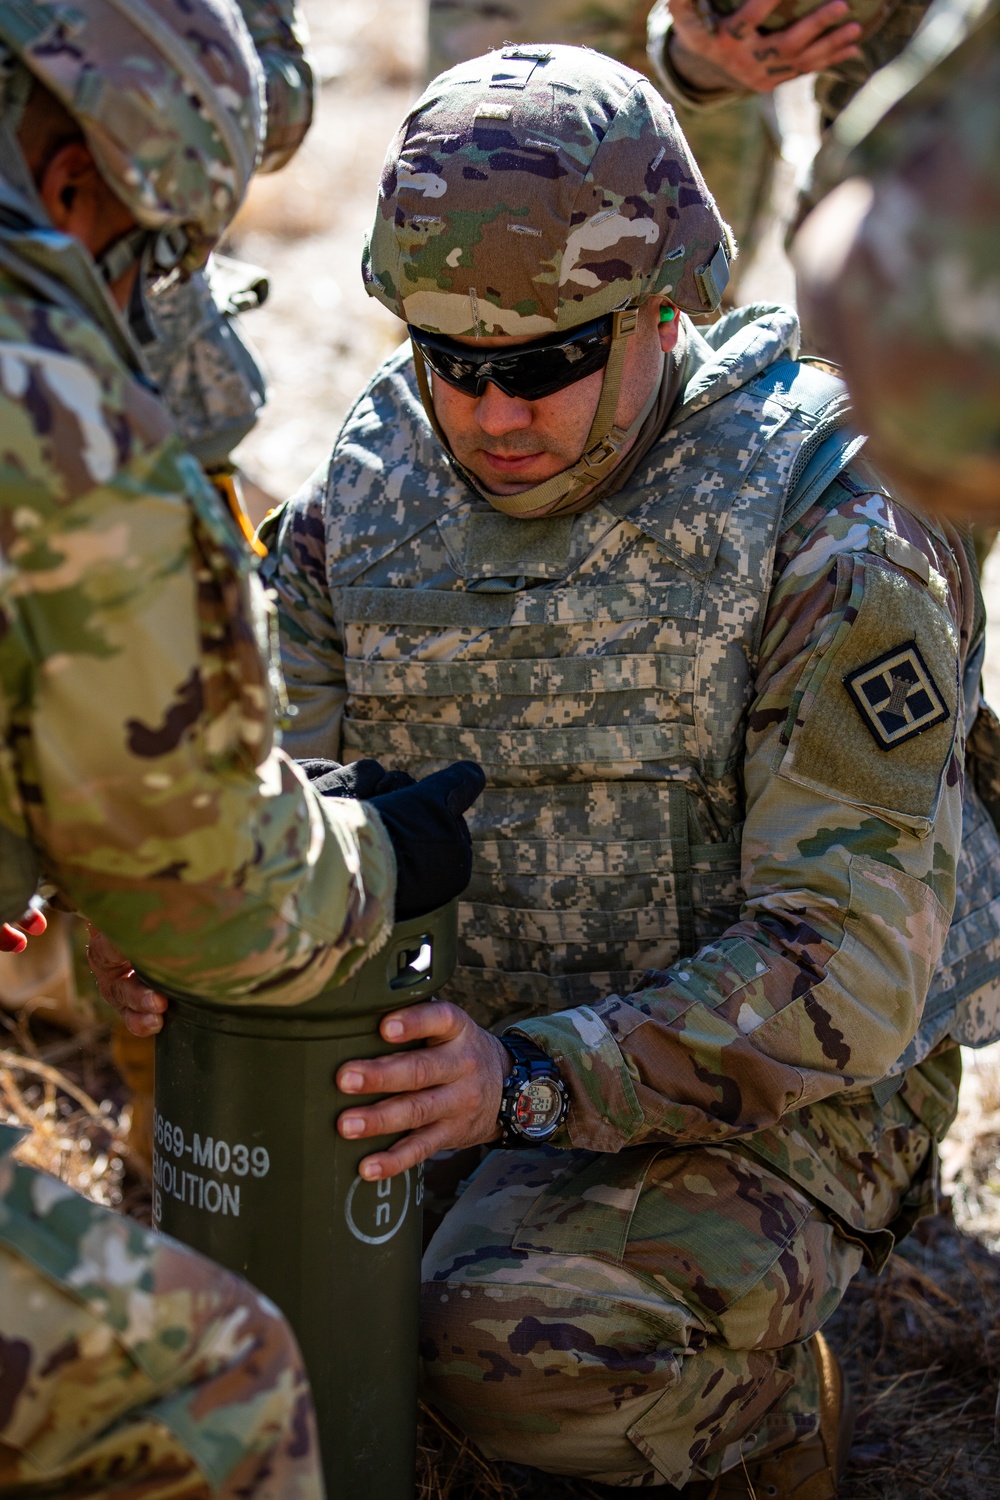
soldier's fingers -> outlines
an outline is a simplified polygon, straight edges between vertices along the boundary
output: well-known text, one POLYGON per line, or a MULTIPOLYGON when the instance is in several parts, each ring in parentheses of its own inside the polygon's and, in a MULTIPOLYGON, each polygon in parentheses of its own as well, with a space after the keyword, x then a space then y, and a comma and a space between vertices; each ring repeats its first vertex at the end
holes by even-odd
POLYGON ((727 35, 736 40, 740 40, 755 31, 777 7, 781 0, 745 0, 744 4, 732 13, 723 28, 727 35))
POLYGON ((409 1134, 387 1151, 364 1158, 359 1165, 359 1175, 366 1180, 377 1180, 394 1176, 404 1171, 411 1169, 452 1144, 451 1135, 446 1125, 438 1125, 409 1134))
POLYGON ((347 1063, 338 1070, 336 1080, 338 1088, 346 1094, 405 1093, 454 1082, 465 1074, 472 1074, 471 1060, 460 1051, 447 1047, 438 1047, 347 1063))
POLYGON ((28 936, 37 937, 45 932, 47 925, 40 899, 35 897, 25 912, 16 922, 0 923, 0 951, 18 953, 25 951, 28 936))
POLYGON ((90 938, 87 951, 88 961, 92 969, 97 974, 98 969, 119 970, 130 971, 132 966, 126 957, 109 938, 88 922, 90 938))
POLYGON ((165 996, 144 986, 141 980, 134 973, 128 979, 121 981, 119 989, 123 999, 123 1004, 128 1010, 152 1015, 161 1015, 166 1012, 168 1004, 165 996))
POLYGON ((447 1002, 424 1002, 386 1015, 380 1025, 380 1032, 385 1040, 396 1043, 427 1039, 443 1042, 458 1036, 469 1020, 461 1010, 447 1002))
MULTIPOLYGON (((158 1017, 167 1010, 167 999, 149 988, 135 972, 120 950, 103 934, 91 926, 91 938, 87 953, 88 961, 103 999, 126 1019, 130 1013, 158 1017)), ((138 1035, 152 1034, 152 1030, 134 1031, 138 1035)), ((158 1023, 153 1030, 160 1030, 158 1023)))
POLYGON ((775 37, 759 38, 754 50, 754 57, 767 77, 781 79, 820 70, 829 64, 830 58, 846 48, 853 49, 860 34, 860 27, 852 22, 827 35, 803 51, 789 51, 783 42, 775 37))
POLYGON ((402 1094, 362 1108, 352 1107, 340 1116, 337 1123, 338 1132, 346 1139, 354 1139, 399 1133, 432 1126, 461 1112, 456 1108, 455 1090, 445 1087, 402 1094))
POLYGON ((671 0, 671 15, 675 28, 679 33, 686 34, 692 30, 704 30, 704 24, 696 9, 694 0, 671 0))
POLYGON ((167 1010, 167 1002, 165 997, 148 988, 133 971, 123 974, 104 971, 95 975, 102 998, 124 1017, 130 1013, 160 1016, 167 1010))
POLYGON ((784 30, 773 34, 769 39, 780 44, 782 52, 786 57, 796 57, 802 53, 824 34, 838 34, 841 30, 853 29, 852 40, 860 35, 861 27, 849 19, 849 7, 844 0, 828 0, 830 1, 784 30), (837 33, 832 32, 832 28, 837 28, 837 33))
POLYGON ((47 920, 41 907, 32 905, 18 921, 16 925, 21 931, 30 936, 40 936, 47 930, 47 920))
POLYGON ((24 951, 27 946, 27 939, 24 934, 8 923, 2 923, 0 927, 0 952, 20 953, 24 951))
POLYGON ((167 1010, 167 1002, 165 997, 149 989, 133 971, 127 975, 110 977, 100 987, 103 998, 121 1013, 130 1012, 160 1015, 167 1010))
POLYGON ((830 37, 825 38, 804 54, 801 60, 803 64, 802 71, 806 73, 820 72, 841 62, 861 56, 860 50, 856 43, 861 28, 843 27, 830 37), (852 31, 856 33, 855 37, 837 39, 842 33, 852 31))
POLYGON ((163 1024, 162 1017, 158 1014, 148 1014, 126 1009, 122 1014, 123 1023, 128 1031, 138 1037, 152 1036, 160 1032, 163 1024))

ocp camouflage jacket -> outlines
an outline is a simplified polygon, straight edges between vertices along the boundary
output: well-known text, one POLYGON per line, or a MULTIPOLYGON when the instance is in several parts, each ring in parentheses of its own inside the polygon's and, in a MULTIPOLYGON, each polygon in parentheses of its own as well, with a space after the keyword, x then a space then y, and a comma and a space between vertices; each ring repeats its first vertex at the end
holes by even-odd
POLYGON ((181 446, 147 381, 92 262, 75 241, 33 222, 27 205, 0 180, 0 768, 1 917, 19 916, 39 873, 115 941, 150 980, 165 988, 213 999, 293 1003, 313 995, 325 980, 353 969, 384 937, 393 914, 394 862, 385 831, 361 804, 317 798, 273 740, 274 682, 269 675, 263 596, 244 545, 209 482, 181 446))
MULTIPOLYGON (((856 1201, 858 1154, 883 1150, 885 1079, 914 1037, 951 920, 961 832, 966 698, 961 677, 974 627, 975 582, 961 543, 889 498, 859 457, 839 381, 794 359, 795 316, 773 308, 755 320, 745 309, 691 340, 685 391, 666 429, 623 488, 579 516, 526 522, 499 514, 457 479, 430 430, 402 350, 379 373, 347 419, 328 468, 268 526, 269 578, 276 590, 297 753, 377 757, 421 774, 462 755, 483 761, 489 786, 472 814, 476 869, 462 912, 459 969, 446 992, 486 1025, 514 1022, 559 1061, 573 1100, 562 1143, 607 1153, 645 1142, 745 1142, 858 1230, 879 1221, 878 1203, 856 1201)), ((955 1069, 947 1057, 910 1071, 901 1085, 906 1105, 940 1131, 954 1108, 955 1069)), ((978 830, 977 856, 995 860, 1000 844, 978 797, 969 792, 969 826, 978 830)), ((995 935, 994 881, 975 893, 995 935)))

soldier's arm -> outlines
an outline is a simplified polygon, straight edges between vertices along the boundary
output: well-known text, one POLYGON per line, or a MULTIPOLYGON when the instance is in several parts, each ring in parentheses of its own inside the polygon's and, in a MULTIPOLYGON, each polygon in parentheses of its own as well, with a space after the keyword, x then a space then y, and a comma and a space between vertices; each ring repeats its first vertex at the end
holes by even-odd
POLYGON ((909 513, 882 496, 859 493, 839 482, 783 543, 771 596, 747 738, 743 884, 747 896, 740 920, 719 939, 650 979, 640 992, 517 1026, 559 1062, 573 1100, 563 1144, 611 1151, 646 1140, 712 1141, 760 1130, 801 1105, 884 1077, 911 1039, 949 926, 961 829, 962 744, 958 730, 958 667, 967 628, 963 611, 972 591, 966 563, 909 513))
POLYGON ((7 439, 3 550, 7 565, 0 580, 0 678, 3 688, 5 806, 17 808, 50 880, 159 987, 211 998, 291 1003, 307 998, 327 979, 352 968, 382 941, 393 916, 394 857, 378 818, 357 802, 319 798, 272 739, 272 689, 259 630, 264 594, 249 575, 245 548, 200 471, 170 434, 161 407, 92 347, 85 362, 52 346, 91 337, 53 316, 48 349, 5 344, 6 389, 0 413, 7 439))
POLYGON ((658 0, 650 13, 648 28, 648 56, 657 82, 667 96, 688 107, 710 107, 738 96, 772 92, 779 84, 799 75, 827 70, 857 56, 861 26, 851 21, 846 0, 830 0, 783 30, 763 33, 758 29, 781 0, 748 0, 728 17, 716 13, 708 0, 658 0))
POLYGON ((273 172, 284 166, 299 148, 312 123, 315 91, 315 77, 307 54, 308 36, 305 20, 297 0, 237 0, 265 72, 267 115, 266 137, 259 172, 273 172))
POLYGON ((261 571, 274 603, 282 671, 292 714, 282 742, 289 753, 299 758, 314 756, 341 760, 341 721, 347 696, 343 649, 339 636, 326 574, 326 471, 318 471, 302 491, 267 518, 258 533, 268 550, 261 571))

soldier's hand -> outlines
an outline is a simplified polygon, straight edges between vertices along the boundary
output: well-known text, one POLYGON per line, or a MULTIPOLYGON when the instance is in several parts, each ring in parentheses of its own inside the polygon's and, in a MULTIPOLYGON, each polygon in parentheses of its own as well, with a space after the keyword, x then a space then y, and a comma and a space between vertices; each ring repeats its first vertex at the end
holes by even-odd
POLYGON ((711 30, 694 0, 670 0, 673 29, 670 41, 670 60, 678 75, 697 89, 729 88, 758 93, 770 93, 781 83, 798 75, 820 72, 859 55, 860 26, 849 18, 849 8, 845 0, 831 0, 782 31, 762 33, 757 29, 776 8, 781 0, 748 0, 730 16, 720 16, 711 30))
POLYGON ((120 1014, 126 1027, 132 1034, 141 1037, 154 1035, 162 1029, 162 1016, 168 1007, 166 997, 150 989, 138 975, 124 954, 103 934, 88 923, 90 935, 87 958, 102 998, 120 1014))
POLYGON ((415 779, 406 772, 398 770, 387 771, 376 759, 364 759, 345 765, 326 759, 300 759, 298 763, 318 792, 326 796, 365 800, 413 785, 415 779))
POLYGON ((25 913, 16 923, 0 923, 0 952, 21 953, 27 946, 28 938, 38 936, 45 932, 47 925, 40 903, 36 905, 34 899, 25 913))
POLYGON ((474 762, 459 761, 403 789, 371 798, 369 805, 378 811, 395 852, 397 869, 395 916, 397 921, 423 915, 447 903, 463 891, 471 878, 473 858, 471 837, 464 816, 485 787, 485 775, 474 762))
POLYGON ((336 1125, 342 1137, 354 1139, 410 1132, 389 1149, 362 1159, 359 1174, 369 1180, 393 1176, 424 1161, 440 1150, 481 1144, 499 1137, 497 1119, 509 1056, 500 1039, 476 1025, 464 1011, 449 1002, 425 1002, 384 1016, 380 1029, 384 1040, 397 1043, 426 1040, 425 1048, 368 1060, 345 1063, 337 1072, 336 1085, 344 1094, 390 1094, 376 1104, 349 1107, 340 1116, 336 1125))

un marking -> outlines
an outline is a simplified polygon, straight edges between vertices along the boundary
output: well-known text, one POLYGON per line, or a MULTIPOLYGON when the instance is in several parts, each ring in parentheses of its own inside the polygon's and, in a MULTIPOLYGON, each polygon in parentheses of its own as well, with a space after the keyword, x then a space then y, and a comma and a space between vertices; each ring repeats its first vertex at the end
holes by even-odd
POLYGON ((950 717, 946 704, 915 641, 910 640, 846 675, 843 681, 865 724, 879 748, 888 751, 950 717))
POLYGON ((346 1197, 345 1216, 348 1228, 355 1238, 366 1244, 379 1245, 391 1240, 405 1221, 410 1205, 411 1194, 410 1172, 370 1182, 356 1176, 346 1197))

